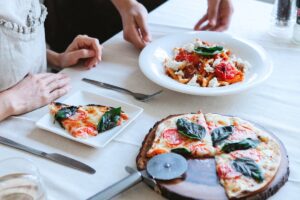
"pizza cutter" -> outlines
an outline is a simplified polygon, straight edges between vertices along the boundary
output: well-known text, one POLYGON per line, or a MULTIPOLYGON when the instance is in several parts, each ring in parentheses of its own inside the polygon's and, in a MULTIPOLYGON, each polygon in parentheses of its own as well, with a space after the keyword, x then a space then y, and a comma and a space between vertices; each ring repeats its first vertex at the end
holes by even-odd
POLYGON ((112 198, 118 194, 126 190, 139 182, 143 181, 151 187, 154 188, 156 185, 156 180, 164 180, 162 181, 170 180, 182 177, 187 170, 188 165, 186 159, 182 156, 178 154, 172 153, 164 153, 166 154, 161 154, 154 157, 150 159, 147 163, 146 170, 140 171, 134 169, 130 167, 126 167, 125 170, 131 174, 118 182, 89 198, 87 200, 107 200, 112 198))

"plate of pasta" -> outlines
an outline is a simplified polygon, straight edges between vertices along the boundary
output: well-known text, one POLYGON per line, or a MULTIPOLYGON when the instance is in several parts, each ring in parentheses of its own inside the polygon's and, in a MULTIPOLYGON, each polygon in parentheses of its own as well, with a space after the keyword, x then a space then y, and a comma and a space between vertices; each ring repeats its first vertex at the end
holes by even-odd
POLYGON ((203 32, 191 32, 169 35, 158 39, 145 47, 141 53, 139 59, 139 65, 141 70, 148 79, 168 89, 187 94, 207 96, 214 96, 232 94, 243 91, 259 84, 266 80, 272 72, 272 63, 264 49, 255 43, 225 33, 213 32, 203 32))

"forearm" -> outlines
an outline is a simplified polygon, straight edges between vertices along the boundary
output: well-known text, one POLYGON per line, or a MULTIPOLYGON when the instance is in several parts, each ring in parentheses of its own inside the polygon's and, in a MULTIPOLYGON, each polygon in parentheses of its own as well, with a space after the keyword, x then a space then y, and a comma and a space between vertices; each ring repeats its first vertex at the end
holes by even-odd
POLYGON ((0 103, 1 107, 0 112, 0 121, 1 121, 10 116, 14 114, 14 108, 13 110, 12 100, 8 91, 3 91, 5 92, 0 92, 0 103))
POLYGON ((61 67, 60 58, 60 54, 49 49, 47 49, 47 59, 48 63, 54 66, 61 67))

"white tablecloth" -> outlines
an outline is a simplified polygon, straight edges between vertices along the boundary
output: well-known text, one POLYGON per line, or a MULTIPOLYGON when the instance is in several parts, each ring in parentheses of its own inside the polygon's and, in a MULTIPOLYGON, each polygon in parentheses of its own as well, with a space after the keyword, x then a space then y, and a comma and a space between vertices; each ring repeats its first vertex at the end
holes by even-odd
MULTIPOLYGON (((0 159, 12 157, 23 157, 31 159, 40 170, 50 200, 68 200, 85 199, 126 176, 124 166, 135 166, 135 158, 145 135, 156 121, 168 115, 177 113, 194 112, 200 109, 205 112, 212 112, 236 115, 257 122, 273 132, 282 140, 286 147, 289 155, 291 172, 289 180, 281 190, 270 199, 299 199, 300 187, 300 133, 299 129, 300 117, 300 53, 299 48, 290 42, 275 40, 267 34, 272 5, 251 0, 234 0, 235 11, 229 33, 254 41, 263 46, 270 55, 274 63, 274 71, 271 77, 262 85, 241 94, 219 97, 206 97, 192 96, 178 93, 165 89, 162 95, 146 103, 139 102, 128 96, 112 91, 98 88, 79 80, 83 77, 96 79, 122 86, 137 91, 147 93, 154 92, 162 88, 146 79, 138 67, 138 60, 139 52, 123 40, 121 32, 103 44, 104 50, 103 61, 95 68, 89 71, 85 71, 79 68, 63 70, 72 78, 72 91, 61 100, 79 90, 85 90, 95 92, 128 102, 144 108, 143 114, 114 140, 102 149, 95 149, 72 141, 35 127, 35 122, 48 112, 46 107, 21 116, 11 117, 0 123, 0 135, 47 152, 55 152, 76 158, 94 167, 98 172, 92 176, 19 151, 1 145, 0 159)), ((191 30, 194 24, 204 13, 206 9, 206 0, 171 0, 151 13, 149 17, 150 27, 154 40, 167 34, 191 30)), ((164 199, 141 182, 129 190, 119 195, 116 199, 164 199)))

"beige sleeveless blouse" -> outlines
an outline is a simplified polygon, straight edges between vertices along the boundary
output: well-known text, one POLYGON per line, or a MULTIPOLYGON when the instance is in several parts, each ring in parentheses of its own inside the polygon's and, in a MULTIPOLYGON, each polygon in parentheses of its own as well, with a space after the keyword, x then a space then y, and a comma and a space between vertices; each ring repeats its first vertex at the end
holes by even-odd
POLYGON ((37 73, 46 71, 46 49, 44 27, 44 23, 47 13, 46 8, 40 4, 39 0, 0 0, 0 92, 13 86, 23 79, 28 73, 37 73))

